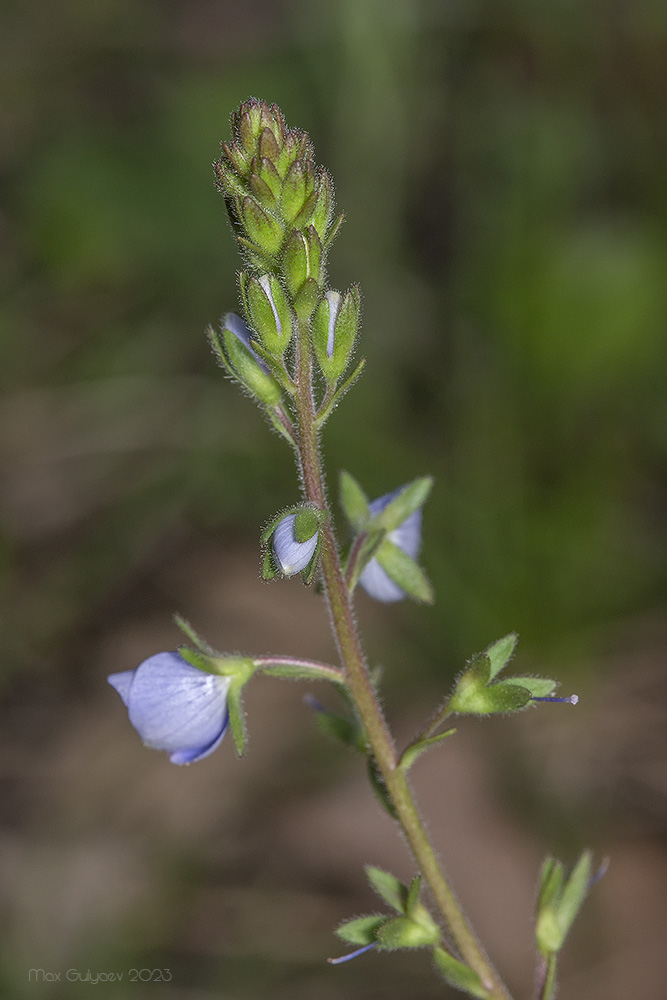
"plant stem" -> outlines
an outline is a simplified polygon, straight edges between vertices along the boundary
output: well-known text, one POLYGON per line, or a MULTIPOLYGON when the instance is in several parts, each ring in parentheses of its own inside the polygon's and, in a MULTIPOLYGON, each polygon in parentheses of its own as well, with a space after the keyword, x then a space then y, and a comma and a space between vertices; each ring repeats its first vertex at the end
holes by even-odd
MULTIPOLYGON (((430 888, 463 959, 474 969, 489 992, 489 1000, 511 1000, 509 993, 485 954, 457 901, 439 864, 414 802, 405 774, 399 768, 393 740, 374 690, 355 624, 352 602, 343 573, 330 517, 322 528, 321 569, 335 639, 348 682, 368 738, 369 748, 377 764, 396 811, 397 817, 419 867, 430 888)), ((312 389, 311 356, 307 323, 299 322, 297 339, 297 375, 298 394, 296 400, 299 434, 299 454, 301 474, 306 498, 322 510, 328 510, 318 446, 318 435, 312 389)))

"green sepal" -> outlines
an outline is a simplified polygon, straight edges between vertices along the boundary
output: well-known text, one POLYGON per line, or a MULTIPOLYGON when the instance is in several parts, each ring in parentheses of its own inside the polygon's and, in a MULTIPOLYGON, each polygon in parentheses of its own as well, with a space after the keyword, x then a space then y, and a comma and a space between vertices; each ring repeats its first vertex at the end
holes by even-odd
POLYGON ((208 656, 217 656, 215 650, 199 635, 191 624, 179 614, 175 614, 174 619, 175 623, 178 627, 201 653, 208 656))
POLYGON ((199 651, 186 646, 178 646, 177 651, 184 660, 192 666, 206 673, 217 673, 212 664, 212 657, 199 651))
POLYGON ((290 294, 295 297, 306 280, 311 276, 310 265, 310 254, 304 233, 299 230, 293 230, 288 237, 284 250, 282 260, 282 270, 287 288, 290 294))
POLYGON ((401 916, 390 919, 376 930, 376 939, 381 950, 413 949, 418 948, 430 947, 439 942, 440 938, 440 930, 429 916, 429 922, 418 922, 406 916, 401 916))
POLYGON ((375 524, 388 532, 395 530, 403 524, 408 517, 423 505, 428 497, 433 485, 433 477, 427 476, 416 479, 404 487, 400 492, 374 519, 375 524))
POLYGON ((399 764, 400 768, 406 773, 423 753, 442 742, 443 740, 456 733, 456 729, 452 728, 442 733, 431 737, 422 739, 408 746, 403 753, 399 764))
POLYGON ((327 171, 323 169, 319 174, 316 204, 313 213, 313 219, 312 223, 319 236, 322 241, 325 239, 330 222, 333 210, 333 187, 331 179, 327 171))
POLYGON ((339 232, 345 219, 344 213, 341 213, 337 218, 323 239, 323 250, 326 254, 330 248, 332 244, 339 232))
MULTIPOLYGON (((251 345, 256 354, 262 359, 270 370, 271 375, 280 386, 284 392, 293 397, 296 392, 296 387, 285 368, 283 362, 270 353, 258 340, 251 339, 251 345)), ((272 405, 268 410, 275 409, 272 405)))
POLYGON ((373 791, 377 799, 386 811, 397 822, 399 818, 392 800, 390 796, 384 780, 374 757, 369 754, 367 767, 369 780, 373 791))
MULTIPOLYGON (((292 223, 297 217, 310 193, 308 189, 309 185, 309 177, 304 161, 298 160, 291 164, 284 178, 280 198, 280 208, 287 222, 292 223)), ((312 164, 307 164, 310 168, 310 179, 312 183, 312 164)))
POLYGON ((364 530, 370 519, 369 501, 361 486, 347 471, 341 470, 339 478, 339 492, 341 505, 348 520, 353 528, 358 531, 364 530))
POLYGON ((314 190, 306 199, 301 209, 293 221, 294 226, 302 229, 312 224, 314 212, 317 205, 317 193, 314 190))
POLYGON ((426 575, 419 565, 397 545, 387 538, 383 540, 377 551, 375 558, 391 579, 395 582, 412 598, 423 603, 432 604, 434 600, 434 592, 426 575))
POLYGON ((301 573, 303 583, 307 586, 311 585, 318 567, 322 541, 321 534, 319 534, 315 550, 307 567, 301 573))
POLYGON ((451 955, 441 947, 434 947, 433 952, 434 961, 438 971, 446 982, 454 988, 467 993, 478 1000, 488 1000, 490 993, 483 985, 480 978, 476 972, 468 966, 451 955))
POLYGON ((578 913, 590 889, 591 879, 592 853, 587 849, 582 854, 566 880, 562 862, 549 858, 542 867, 540 893, 538 903, 538 912, 535 932, 538 949, 546 957, 560 951, 574 920, 578 913))
POLYGON ((411 917, 419 916, 422 908, 420 900, 421 886, 421 875, 416 875, 412 881, 408 893, 405 910, 407 915, 411 917))
POLYGON ((260 158, 265 158, 272 162, 276 162, 280 154, 280 148, 275 134, 273 130, 273 123, 269 123, 261 132, 257 146, 257 151, 260 158))
POLYGON ((353 565, 350 565, 349 559, 353 554, 353 549, 351 548, 345 568, 346 576, 348 583, 348 590, 351 595, 357 585, 362 572, 365 567, 374 556, 384 541, 385 536, 383 532, 375 535, 367 535, 362 532, 353 543, 353 548, 359 538, 363 539, 356 555, 353 565))
POLYGON ((360 744, 360 730, 358 724, 346 717, 333 712, 317 710, 316 723, 323 733, 332 737, 344 744, 358 750, 364 748, 360 744))
POLYGON ((558 685, 554 679, 526 676, 506 677, 502 682, 509 685, 514 684, 528 691, 534 697, 549 697, 556 689, 558 685))
POLYGON ((296 513, 294 525, 294 536, 297 542, 304 543, 313 537, 320 527, 326 518, 326 513, 315 507, 301 507, 296 513))
POLYGON ((402 915, 406 914, 409 895, 407 887, 398 879, 390 873, 371 865, 365 867, 367 877, 374 891, 390 906, 398 913, 402 915))
POLYGON ((364 946, 375 942, 378 929, 390 919, 385 915, 377 915, 373 914, 352 919, 341 924, 335 931, 336 935, 348 943, 359 946, 364 946))
POLYGON ((271 548, 267 548, 264 554, 261 573, 262 579, 269 581, 274 579, 280 575, 280 571, 274 559, 271 548))
POLYGON ((239 178, 231 163, 223 159, 214 163, 214 170, 217 180, 217 187, 224 194, 230 194, 240 197, 244 197, 247 193, 247 188, 243 181, 239 178))
MULTIPOLYGON (((298 515, 303 512, 307 511, 312 517, 304 523, 302 521, 302 527, 305 528, 310 524, 314 523, 318 526, 324 523, 328 517, 327 512, 317 507, 313 504, 301 503, 284 508, 271 519, 263 529, 260 538, 261 543, 264 545, 268 544, 278 524, 286 517, 292 514, 298 515), (316 522, 311 521, 313 516, 316 522)), ((313 535, 316 531, 312 531, 307 537, 298 540, 305 541, 313 535)))
MULTIPOLYGON (((276 197, 267 182, 258 173, 252 172, 247 181, 252 194, 259 204, 265 207, 270 211, 275 209, 277 204, 276 197)), ((258 162, 256 158, 253 161, 253 169, 258 169, 258 162)))
POLYGON ((230 331, 223 328, 220 334, 211 327, 206 330, 208 338, 214 352, 223 366, 231 376, 241 383, 251 394, 267 406, 274 406, 282 399, 282 390, 272 375, 265 373, 248 348, 230 331))
POLYGON ((319 295, 319 287, 317 282, 313 277, 309 277, 304 281, 294 299, 294 306, 297 316, 303 324, 309 321, 317 302, 319 295))
POLYGON ((267 256, 272 257, 277 253, 283 243, 283 230, 277 220, 265 211, 253 197, 246 196, 241 203, 241 217, 246 231, 250 240, 258 246, 267 256))
POLYGON ((491 666, 491 678, 494 678, 509 662, 513 656, 518 639, 518 633, 512 632, 490 645, 485 652, 489 659, 491 666))

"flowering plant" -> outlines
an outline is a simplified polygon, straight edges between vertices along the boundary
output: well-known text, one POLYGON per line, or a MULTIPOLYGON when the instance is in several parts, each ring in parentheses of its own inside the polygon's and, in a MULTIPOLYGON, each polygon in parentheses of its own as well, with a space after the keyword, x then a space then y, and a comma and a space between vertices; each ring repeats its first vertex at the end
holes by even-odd
MULTIPOLYGON (((328 606, 340 660, 336 666, 288 657, 240 657, 217 653, 184 621, 177 619, 192 644, 147 658, 136 670, 112 675, 109 680, 126 704, 130 720, 147 746, 169 752, 172 763, 187 764, 208 756, 220 743, 229 725, 239 755, 246 749, 242 692, 255 673, 329 681, 343 693, 354 720, 321 711, 330 729, 366 756, 372 790, 403 831, 418 869, 409 887, 378 867, 366 869, 371 885, 391 911, 343 921, 336 934, 355 949, 334 964, 370 950, 423 949, 431 954, 436 971, 449 985, 479 1000, 509 1000, 510 994, 479 943, 440 866, 418 813, 407 775, 416 759, 455 733, 443 725, 453 715, 511 714, 546 701, 576 703, 576 696, 557 698, 554 679, 503 675, 515 651, 517 636, 512 632, 470 659, 443 705, 401 753, 397 753, 359 637, 353 605, 357 585, 385 604, 409 598, 428 603, 433 600, 432 586, 417 560, 421 543, 422 511, 433 485, 430 477, 421 477, 372 501, 349 473, 341 472, 339 496, 353 536, 345 555, 338 546, 325 489, 320 454, 321 429, 364 369, 364 358, 354 363, 360 319, 360 292, 355 285, 343 293, 327 287, 326 260, 343 218, 334 216, 333 185, 328 172, 316 164, 310 140, 304 131, 288 128, 279 108, 250 98, 232 117, 232 141, 224 143, 215 170, 245 265, 239 279, 243 317, 227 312, 219 330, 208 329, 210 343, 220 365, 254 400, 294 452, 300 474, 301 499, 272 517, 262 535, 264 578, 301 574, 306 585, 317 579, 328 606), (422 884, 427 884, 438 914, 433 915, 421 900, 422 884)), ((555 996, 557 957, 593 880, 590 852, 584 852, 568 877, 562 864, 550 857, 543 866, 536 921, 536 998, 550 1000, 555 996)))

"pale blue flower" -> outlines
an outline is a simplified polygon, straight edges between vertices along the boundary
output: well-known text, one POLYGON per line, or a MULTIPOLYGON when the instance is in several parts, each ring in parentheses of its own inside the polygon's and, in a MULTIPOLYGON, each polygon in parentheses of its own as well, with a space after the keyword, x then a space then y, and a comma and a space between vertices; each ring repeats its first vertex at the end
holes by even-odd
MULTIPOLYGON (((369 595, 379 601, 386 603, 396 602, 406 597, 406 593, 384 570, 375 556, 364 568, 359 578, 359 583, 369 595)), ((421 544, 422 511, 420 507, 409 515, 403 523, 387 534, 387 539, 416 561, 421 544)), ((369 503, 370 516, 378 516, 401 491, 402 487, 369 503)))
POLYGON ((130 722, 135 727, 146 746, 168 752, 172 763, 186 764, 202 759, 214 751, 222 740, 228 725, 227 691, 231 682, 230 677, 213 675, 192 666, 177 652, 161 652, 150 657, 133 670, 109 675, 108 681, 120 695, 128 710, 130 722))
POLYGON ((272 538, 273 552, 278 566, 282 574, 289 577, 305 569, 309 564, 315 552, 318 542, 319 532, 316 530, 312 537, 302 542, 297 541, 294 530, 297 515, 293 513, 282 518, 274 530, 272 538))

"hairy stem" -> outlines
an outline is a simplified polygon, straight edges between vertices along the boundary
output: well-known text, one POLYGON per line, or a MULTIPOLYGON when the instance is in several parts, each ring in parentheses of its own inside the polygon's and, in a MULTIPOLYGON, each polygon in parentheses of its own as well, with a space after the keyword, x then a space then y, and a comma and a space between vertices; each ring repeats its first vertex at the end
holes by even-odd
MULTIPOLYGON (((435 855, 413 799, 405 774, 400 770, 392 737, 375 693, 356 627, 351 599, 341 565, 332 526, 329 518, 322 528, 321 569, 335 638, 348 683, 368 738, 370 751, 373 755, 395 808, 399 823, 463 959, 476 971, 493 1000, 511 1000, 510 995, 484 952, 460 907, 435 855)), ((322 510, 328 510, 318 446, 318 435, 312 389, 312 366, 307 324, 299 323, 297 339, 297 374, 298 394, 296 400, 299 434, 299 461, 306 498, 322 510)))

